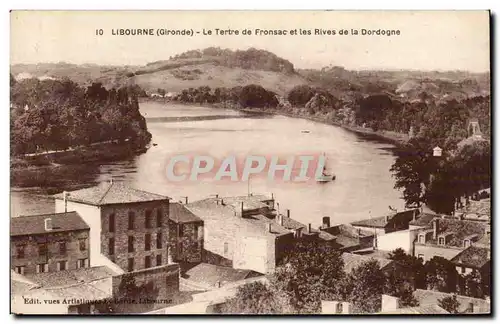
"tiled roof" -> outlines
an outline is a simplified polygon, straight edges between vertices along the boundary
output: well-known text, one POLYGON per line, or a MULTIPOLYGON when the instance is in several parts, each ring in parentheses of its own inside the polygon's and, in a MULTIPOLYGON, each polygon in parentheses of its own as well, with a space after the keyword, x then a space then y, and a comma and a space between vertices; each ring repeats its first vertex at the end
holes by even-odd
POLYGON ((97 266, 99 267, 84 268, 54 272, 40 273, 25 276, 44 288, 53 287, 58 287, 76 284, 109 278, 117 274, 106 266, 97 266))
POLYGON ((491 198, 486 198, 478 201, 470 200, 470 204, 456 211, 456 215, 463 215, 464 219, 475 220, 486 221, 490 220, 491 214, 491 198))
MULTIPOLYGON (((459 312, 463 313, 469 308, 470 304, 474 304, 474 313, 490 313, 490 306, 489 302, 483 299, 469 297, 460 295, 456 295, 457 299, 460 304, 459 308, 459 312)), ((412 295, 419 301, 420 305, 438 305, 438 301, 446 297, 451 297, 454 295, 452 294, 437 291, 429 290, 416 289, 412 295)))
POLYGON ((376 228, 385 228, 388 224, 394 222, 408 224, 412 220, 414 213, 416 214, 420 213, 418 209, 413 209, 411 210, 407 210, 384 216, 372 218, 354 222, 351 223, 351 225, 358 226, 376 228))
MULTIPOLYGON (((153 201, 164 200, 169 199, 169 197, 156 194, 132 188, 122 183, 116 182, 108 182, 106 183, 101 183, 100 185, 75 191, 67 192, 67 200, 70 201, 83 203, 98 206, 117 204, 135 203, 153 201)), ((65 193, 60 193, 52 196, 57 199, 64 199, 63 194, 65 193)))
POLYGON ((246 196, 224 197, 219 199, 222 199, 226 205, 230 205, 236 208, 241 209, 241 203, 243 203, 243 210, 251 210, 263 208, 269 206, 262 201, 271 200, 271 198, 261 195, 248 195, 246 196))
MULTIPOLYGON (((436 219, 439 223, 438 236, 446 232, 453 233, 453 235, 447 244, 449 246, 453 246, 462 247, 464 238, 474 234, 478 234, 481 239, 485 232, 486 224, 479 222, 469 221, 456 219, 444 218, 446 219, 440 218, 442 219, 436 219)), ((425 243, 436 244, 436 240, 431 238, 425 243)))
POLYGON ((170 214, 169 219, 176 223, 177 223, 203 222, 201 221, 203 220, 195 215, 183 205, 179 203, 171 203, 169 204, 170 208, 170 214))
POLYGON ((288 229, 295 229, 306 228, 307 226, 289 217, 282 215, 283 219, 283 226, 288 229))
POLYGON ((352 222, 351 225, 358 226, 368 227, 379 228, 385 228, 385 227, 388 223, 385 216, 381 216, 381 217, 374 218, 362 220, 360 221, 352 222))
POLYGON ((353 270, 361 265, 366 262, 373 260, 377 261, 379 264, 381 269, 385 268, 385 267, 394 262, 392 260, 370 256, 353 254, 351 253, 344 253, 343 252, 342 257, 344 261, 344 270, 348 273, 352 272, 353 270))
POLYGON ((439 217, 439 215, 427 213, 423 213, 415 220, 410 221, 409 225, 420 226, 424 227, 428 226, 435 217, 439 217))
POLYGON ((76 304, 80 304, 82 300, 85 302, 103 300, 113 297, 112 288, 112 278, 111 277, 91 281, 93 282, 76 283, 72 285, 57 287, 44 288, 31 290, 23 297, 28 298, 36 298, 40 300, 47 299, 55 299, 60 300, 67 299, 69 304, 72 300, 76 300, 76 304))
POLYGON ((236 215, 237 210, 231 205, 217 203, 217 199, 213 198, 209 198, 192 202, 184 206, 187 208, 194 214, 200 218, 205 222, 205 226, 209 222, 213 222, 222 224, 229 221, 238 222, 238 227, 245 232, 257 235, 262 235, 266 234, 279 236, 292 233, 291 231, 280 225, 274 220, 272 220, 261 214, 248 215, 244 217, 238 216, 236 215), (268 224, 271 224, 271 232, 269 232, 267 228, 268 224))
POLYGON ((377 314, 425 314, 429 315, 436 314, 449 314, 449 312, 437 305, 426 305, 424 306, 412 307, 396 309, 396 310, 387 311, 383 311, 377 314))
POLYGON ((251 270, 234 269, 229 267, 223 267, 205 263, 201 263, 190 269, 185 273, 184 277, 189 280, 202 283, 211 286, 216 286, 219 281, 222 287, 225 284, 238 281, 252 277, 261 276, 262 274, 256 272, 251 270))
POLYGON ((49 233, 45 229, 45 219, 50 218, 52 223, 52 229, 50 233, 81 230, 87 230, 89 227, 77 212, 72 211, 65 213, 57 213, 27 216, 11 217, 10 228, 10 235, 13 236, 49 233))
POLYGON ((450 261, 456 264, 461 265, 472 268, 480 269, 490 261, 489 252, 491 250, 485 247, 476 246, 472 245, 461 252, 453 258, 450 261))

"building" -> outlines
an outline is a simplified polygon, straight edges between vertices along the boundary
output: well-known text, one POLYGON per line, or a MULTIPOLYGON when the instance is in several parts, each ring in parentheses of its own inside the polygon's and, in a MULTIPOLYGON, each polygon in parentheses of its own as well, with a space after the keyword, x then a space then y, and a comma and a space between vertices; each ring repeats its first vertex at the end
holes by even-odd
POLYGON ((90 227, 90 246, 92 257, 91 262, 92 266, 106 265, 116 271, 131 271, 163 265, 167 262, 168 239, 169 197, 159 195, 135 189, 120 183, 111 181, 94 187, 58 194, 54 196, 56 200, 56 211, 77 211, 90 227))
POLYGON ((203 241, 203 235, 204 229, 203 220, 195 215, 183 205, 179 203, 170 203, 169 232, 169 237, 170 251, 175 262, 184 263, 198 263, 202 262, 203 241))
POLYGON ((490 227, 486 224, 481 222, 470 221, 448 218, 434 217, 427 227, 422 228, 418 230, 414 245, 414 255, 426 261, 430 260, 433 256, 439 256, 451 260, 461 252, 477 241, 481 240, 483 236, 488 235, 490 227))
POLYGON ((185 205, 191 212, 203 220, 204 224, 204 262, 241 269, 253 270, 260 273, 273 273, 276 267, 283 259, 288 249, 296 237, 300 237, 300 232, 284 227, 288 220, 282 217, 278 217, 274 209, 274 199, 265 196, 249 195, 250 196, 208 198, 185 205))
POLYGON ((396 270, 397 264, 392 260, 384 258, 371 256, 361 255, 350 253, 343 253, 342 258, 344 262, 344 269, 346 273, 350 273, 356 268, 360 266, 366 262, 373 261, 377 261, 379 265, 381 270, 387 275, 391 273, 396 270))
POLYGON ((11 219, 10 230, 11 258, 11 269, 20 274, 24 275, 49 272, 55 272, 89 267, 91 256, 89 245, 90 227, 76 211, 65 213, 59 213, 16 217, 11 219))
POLYGON ((263 275, 252 270, 235 269, 228 267, 224 267, 205 263, 201 263, 187 270, 183 275, 181 279, 181 284, 185 288, 195 291, 206 291, 211 290, 244 280, 257 277, 262 277, 263 275))
POLYGON ((351 225, 357 228, 365 230, 372 232, 378 236, 391 233, 397 231, 409 229, 409 224, 412 220, 417 219, 420 213, 420 209, 414 209, 401 212, 393 212, 387 215, 379 217, 366 219, 360 221, 352 222, 351 225))
POLYGON ((328 234, 333 237, 334 243, 338 249, 344 252, 350 252, 362 249, 374 249, 374 235, 372 232, 356 228, 352 225, 346 224, 331 226, 330 221, 330 217, 323 217, 322 223, 320 230, 323 235, 328 234))
POLYGON ((428 290, 416 289, 413 294, 414 298, 418 301, 421 306, 430 305, 438 305, 439 301, 447 297, 451 297, 456 296, 457 300, 459 303, 458 312, 464 314, 468 313, 483 314, 490 314, 490 301, 484 299, 468 297, 469 296, 456 295, 432 290, 428 290))
POLYGON ((15 287, 11 299, 12 311, 17 314, 43 314, 47 315, 64 314, 133 314, 147 312, 188 301, 183 294, 179 293, 179 277, 180 273, 178 264, 168 264, 162 266, 139 270, 127 273, 118 273, 105 266, 67 270, 54 273, 41 273, 25 276, 19 276, 11 278, 11 287, 15 287))

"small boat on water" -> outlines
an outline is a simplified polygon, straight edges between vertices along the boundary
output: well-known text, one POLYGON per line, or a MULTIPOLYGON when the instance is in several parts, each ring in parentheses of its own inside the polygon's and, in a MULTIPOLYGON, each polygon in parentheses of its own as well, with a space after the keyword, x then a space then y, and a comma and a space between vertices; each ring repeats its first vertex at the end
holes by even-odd
POLYGON ((302 130, 301 133, 310 133, 310 131, 308 130, 302 130))
MULTIPOLYGON (((326 169, 326 163, 325 161, 325 166, 323 167, 322 174, 321 178, 316 179, 316 181, 320 183, 324 183, 332 181, 336 179, 336 177, 334 174, 330 174, 326 169)), ((323 155, 324 156, 325 156, 324 152, 323 155)))

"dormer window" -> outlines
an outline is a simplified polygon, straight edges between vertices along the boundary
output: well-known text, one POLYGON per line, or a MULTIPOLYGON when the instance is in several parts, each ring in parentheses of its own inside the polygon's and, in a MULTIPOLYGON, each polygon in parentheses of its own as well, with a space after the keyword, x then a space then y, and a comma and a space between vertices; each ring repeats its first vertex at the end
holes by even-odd
POLYGON ((425 244, 425 235, 423 234, 419 234, 418 239, 418 243, 425 244))
POLYGON ((466 248, 470 246, 471 244, 470 240, 466 239, 468 240, 464 240, 464 248, 466 248))
POLYGON ((445 238, 443 237, 439 237, 438 242, 439 245, 445 245, 445 238))

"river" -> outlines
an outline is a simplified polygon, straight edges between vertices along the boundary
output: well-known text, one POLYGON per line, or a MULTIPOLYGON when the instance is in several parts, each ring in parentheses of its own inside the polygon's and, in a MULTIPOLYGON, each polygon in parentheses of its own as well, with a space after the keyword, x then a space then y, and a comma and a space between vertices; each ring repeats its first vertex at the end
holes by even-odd
POLYGON ((249 191, 256 194, 274 194, 281 210, 290 209, 292 217, 304 223, 310 223, 314 226, 320 225, 322 216, 330 216, 332 225, 385 215, 389 210, 389 205, 402 211, 404 205, 400 192, 393 189, 394 181, 389 170, 395 158, 392 145, 379 142, 337 127, 301 119, 278 116, 254 116, 246 117, 237 111, 154 102, 142 102, 139 108, 148 121, 148 128, 153 136, 152 143, 156 143, 144 154, 123 161, 101 164, 67 166, 39 174, 35 177, 29 177, 11 185, 11 216, 39 213, 51 213, 54 209, 54 202, 47 195, 66 190, 71 190, 91 186, 111 178, 115 181, 124 181, 136 188, 170 196, 175 202, 187 198, 191 201, 217 194, 224 196, 245 195, 249 191), (168 180, 165 170, 166 160, 172 155, 185 152, 207 154, 220 159, 232 154, 240 156, 250 154, 290 156, 307 152, 326 153, 328 169, 336 174, 336 180, 328 183, 301 183, 273 182, 263 177, 251 178, 250 182, 207 181, 174 183, 168 180))

